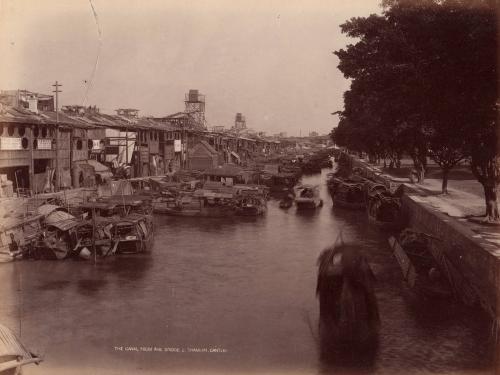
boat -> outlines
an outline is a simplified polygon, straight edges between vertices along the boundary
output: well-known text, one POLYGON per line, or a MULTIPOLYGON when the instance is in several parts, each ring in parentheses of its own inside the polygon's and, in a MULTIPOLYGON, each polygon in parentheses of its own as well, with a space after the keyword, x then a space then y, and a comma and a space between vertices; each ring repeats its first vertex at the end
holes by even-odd
POLYGON ((42 363, 43 359, 26 348, 16 335, 7 327, 1 324, 0 325, 0 373, 5 375, 10 374, 22 374, 22 367, 29 364, 37 364, 42 363))
POLYGON ((371 223, 384 230, 395 230, 400 229, 402 224, 401 215, 401 202, 400 198, 395 197, 387 190, 385 191, 377 191, 376 193, 368 195, 367 206, 367 212, 369 220, 371 223))
POLYGON ((138 253, 149 252, 152 248, 154 240, 154 226, 152 220, 148 220, 146 215, 136 213, 132 213, 117 221, 113 226, 111 230, 112 239, 115 243, 116 250, 112 250, 112 253, 124 254, 131 253, 138 253))
POLYGON ((283 209, 287 209, 292 208, 295 197, 292 191, 290 191, 280 200, 279 205, 279 207, 283 209))
POLYGON ((19 218, 4 218, 0 227, 0 263, 12 261, 26 256, 30 256, 33 252, 36 244, 43 232, 42 223, 43 215, 30 215, 30 216, 19 218))
POLYGON ((257 216, 265 214, 267 211, 267 200, 269 193, 269 188, 262 185, 247 184, 243 185, 234 185, 232 188, 234 192, 236 201, 236 214, 242 216, 257 216))
POLYGON ((263 173, 262 178, 263 184, 269 187, 271 193, 280 193, 292 188, 297 184, 298 180, 296 173, 289 173, 280 172, 276 173, 263 173))
POLYGON ((120 216, 116 210, 116 205, 108 202, 88 202, 79 207, 82 212, 82 222, 77 226, 75 231, 76 235, 76 243, 73 250, 82 258, 86 259, 90 258, 91 253, 95 248, 96 255, 106 256, 112 253, 116 248, 116 241, 113 241, 111 230, 116 220, 120 216))
POLYGON ((119 216, 111 216, 107 227, 109 231, 113 245, 113 247, 110 251, 118 254, 147 252, 151 250, 154 242, 154 233, 153 210, 151 202, 151 197, 139 195, 131 195, 127 196, 113 196, 98 200, 102 203, 115 206, 119 216))
POLYGON ((397 260, 402 272, 404 278, 410 288, 415 292, 423 297, 440 299, 453 297, 453 291, 448 281, 443 275, 438 264, 429 250, 430 238, 424 234, 415 232, 409 230, 405 230, 400 234, 399 238, 392 236, 389 239, 389 243, 394 255, 397 260))
POLYGON ((298 209, 314 209, 323 205, 323 201, 320 197, 319 190, 319 186, 307 185, 301 185, 296 188, 295 203, 298 209))
POLYGON ((375 345, 380 325, 380 319, 374 284, 376 280, 373 272, 366 258, 355 244, 346 244, 342 242, 325 249, 318 258, 318 271, 316 289, 316 294, 319 300, 320 321, 319 322, 321 345, 326 350, 348 350, 351 354, 354 349, 365 350, 368 346, 375 345))
POLYGON ((362 210, 366 207, 364 187, 365 181, 362 179, 356 177, 350 178, 343 178, 334 176, 328 180, 328 190, 331 197, 333 205, 336 207, 345 208, 355 210, 362 210))
POLYGON ((37 208, 37 213, 43 217, 42 221, 44 230, 41 237, 35 244, 34 258, 51 259, 55 259, 59 260, 64 259, 72 255, 72 242, 74 237, 75 229, 80 223, 80 219, 69 213, 67 208, 50 204, 45 204, 37 208))
POLYGON ((156 212, 174 216, 197 217, 226 217, 235 215, 237 208, 233 193, 217 192, 205 189, 199 189, 192 193, 185 193, 178 197, 172 205, 156 206, 154 211, 156 212))
POLYGON ((279 207, 283 209, 288 209, 292 207, 293 205, 293 199, 289 199, 285 197, 279 203, 279 207))
POLYGON ((236 210, 236 214, 242 216, 257 216, 262 215, 267 212, 267 203, 265 199, 261 196, 255 195, 248 195, 242 197, 238 200, 236 210))

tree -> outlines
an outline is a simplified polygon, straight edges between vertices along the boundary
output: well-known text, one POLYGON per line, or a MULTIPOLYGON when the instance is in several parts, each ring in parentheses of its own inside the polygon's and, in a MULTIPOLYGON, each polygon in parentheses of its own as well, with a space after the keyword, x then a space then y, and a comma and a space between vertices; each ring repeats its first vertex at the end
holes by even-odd
POLYGON ((404 150, 412 157, 415 167, 423 178, 428 156, 435 160, 443 170, 443 192, 447 192, 447 177, 450 170, 466 156, 470 156, 473 173, 484 188, 488 220, 498 220, 497 192, 499 181, 498 137, 495 104, 497 100, 497 39, 495 14, 497 2, 484 0, 384 0, 382 15, 371 15, 365 18, 354 18, 341 25, 342 32, 353 38, 357 38, 357 42, 335 52, 340 61, 338 67, 351 82, 351 87, 344 97, 344 125, 359 129, 353 132, 343 130, 344 137, 360 136, 358 130, 372 128, 371 138, 362 142, 351 140, 345 143, 355 144, 368 150, 373 143, 383 145, 385 152, 391 154, 394 143, 404 146, 404 150), (367 119, 373 119, 372 125, 362 124, 367 119))

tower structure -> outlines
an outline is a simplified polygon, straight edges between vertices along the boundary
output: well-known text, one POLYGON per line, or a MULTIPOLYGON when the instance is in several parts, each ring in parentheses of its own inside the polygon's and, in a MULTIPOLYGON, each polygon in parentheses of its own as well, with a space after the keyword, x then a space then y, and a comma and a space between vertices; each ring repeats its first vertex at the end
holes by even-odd
POLYGON ((205 95, 202 95, 198 90, 194 89, 190 89, 189 93, 185 94, 185 112, 190 114, 194 121, 196 126, 200 126, 201 127, 206 128, 205 117, 205 95))
POLYGON ((242 113, 237 113, 235 119, 235 123, 234 127, 237 131, 241 131, 246 129, 246 121, 245 116, 242 115, 242 113))

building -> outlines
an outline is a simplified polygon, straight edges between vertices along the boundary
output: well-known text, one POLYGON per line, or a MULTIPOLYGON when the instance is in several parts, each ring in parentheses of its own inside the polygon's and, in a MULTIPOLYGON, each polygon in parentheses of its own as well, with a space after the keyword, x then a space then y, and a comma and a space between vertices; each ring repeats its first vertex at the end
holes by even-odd
POLYGON ((12 181, 14 190, 21 194, 26 194, 46 192, 74 186, 72 171, 72 165, 74 161, 87 160, 89 155, 90 136, 97 139, 105 133, 91 135, 96 126, 84 121, 76 121, 61 112, 58 117, 54 111, 40 111, 34 113, 22 107, 14 107, 2 105, 0 109, 0 174, 6 175, 8 180, 12 181))
POLYGON ((32 112, 36 113, 39 111, 55 111, 54 97, 51 95, 36 93, 25 90, 2 90, 0 93, 0 103, 9 106, 16 108, 22 108, 30 110, 32 112))
POLYGON ((208 170, 216 168, 219 164, 219 154, 208 142, 203 140, 196 144, 193 148, 189 150, 189 163, 188 168, 194 170, 208 170))

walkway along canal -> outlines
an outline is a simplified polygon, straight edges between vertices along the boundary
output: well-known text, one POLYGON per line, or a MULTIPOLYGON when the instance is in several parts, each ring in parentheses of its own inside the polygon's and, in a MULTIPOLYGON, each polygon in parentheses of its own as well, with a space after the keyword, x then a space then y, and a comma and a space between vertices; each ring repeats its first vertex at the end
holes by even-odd
POLYGON ((313 211, 281 210, 276 199, 269 201, 267 215, 255 218, 191 218, 156 216, 156 240, 152 253, 108 258, 96 264, 67 260, 63 262, 27 261, 0 264, 1 301, 0 312, 3 323, 13 329, 32 350, 45 356, 42 365, 25 368, 25 374, 114 374, 137 373, 151 374, 206 373, 220 374, 259 373, 302 373, 306 374, 361 373, 393 374, 410 373, 493 374, 494 347, 490 339, 489 319, 482 311, 457 304, 428 302, 417 299, 405 288, 399 267, 388 246, 387 235, 370 226, 364 212, 333 209, 324 183, 327 169, 322 174, 303 178, 304 183, 321 183, 321 196, 325 205, 313 211), (317 338, 318 302, 315 297, 316 261, 322 249, 333 243, 342 229, 344 240, 357 242, 373 268, 377 281, 376 289, 381 319, 380 341, 377 353, 372 358, 320 358, 317 338))

